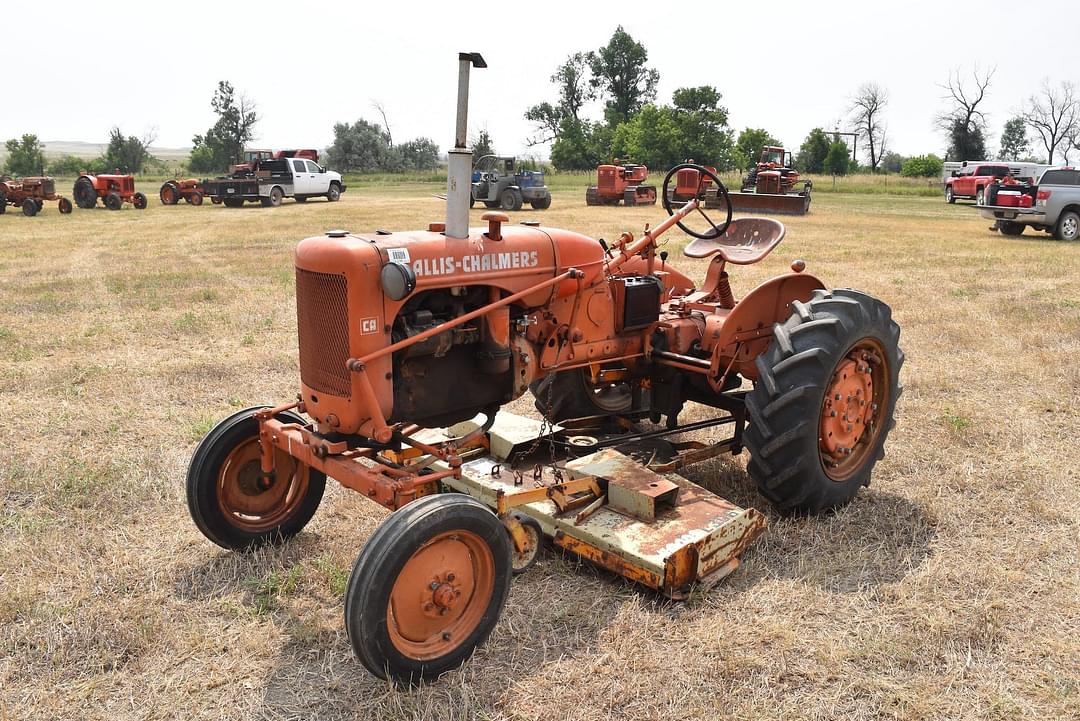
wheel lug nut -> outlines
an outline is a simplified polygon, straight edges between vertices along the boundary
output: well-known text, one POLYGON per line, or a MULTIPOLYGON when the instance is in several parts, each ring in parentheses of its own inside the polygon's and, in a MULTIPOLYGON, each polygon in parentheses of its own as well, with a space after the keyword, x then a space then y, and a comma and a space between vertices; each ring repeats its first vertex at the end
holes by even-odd
POLYGON ((448 609, 444 607, 439 610, 440 615, 446 615, 449 609, 448 609))
POLYGON ((836 417, 838 414, 836 410, 832 410, 830 414, 830 417, 836 417))
POLYGON ((834 400, 838 401, 842 399, 842 398, 841 394, 837 393, 838 394, 835 394, 834 400))
POLYGON ((437 581, 432 581, 429 586, 430 590, 434 590, 433 591, 438 589, 439 585, 437 581))
POLYGON ((449 632, 444 632, 442 635, 442 640, 445 641, 450 641, 451 635, 449 632))

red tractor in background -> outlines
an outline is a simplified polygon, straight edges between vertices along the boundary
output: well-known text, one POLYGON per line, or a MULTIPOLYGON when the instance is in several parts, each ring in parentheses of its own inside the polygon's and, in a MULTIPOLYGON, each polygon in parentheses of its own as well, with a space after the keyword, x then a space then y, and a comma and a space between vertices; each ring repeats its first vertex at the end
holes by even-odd
POLYGON ((318 151, 314 149, 292 149, 275 151, 264 149, 244 150, 244 162, 230 165, 229 171, 231 175, 241 172, 253 172, 259 161, 271 159, 296 158, 308 159, 318 163, 319 156, 318 151))
POLYGON ((588 188, 586 196, 586 204, 590 206, 603 205, 616 205, 621 201, 628 206, 656 204, 657 194, 655 186, 644 184, 648 176, 648 168, 644 165, 629 163, 621 163, 616 159, 614 164, 597 166, 597 185, 588 188))
MULTIPOLYGON (((683 202, 693 199, 703 200, 712 182, 710 175, 701 173, 693 167, 686 167, 676 172, 676 186, 668 192, 668 201, 683 202)), ((716 168, 712 166, 703 166, 711 175, 716 175, 716 168)), ((695 160, 689 159, 686 164, 693 165, 695 160)))
POLYGON ((60 214, 70 214, 73 208, 71 201, 55 193, 55 180, 51 177, 34 176, 13 180, 9 179, 0 181, 0 214, 4 213, 8 204, 21 208, 24 215, 32 217, 43 209, 45 201, 57 201, 60 214))
POLYGON ((199 189, 200 179, 188 178, 190 179, 179 179, 166 181, 159 190, 159 197, 163 205, 175 205, 182 199, 192 205, 198 206, 202 204, 204 197, 199 189))
POLYGON ((82 172, 73 187, 73 196, 76 204, 83 209, 93 209, 100 197, 109 210, 119 210, 125 202, 129 202, 137 209, 145 209, 147 205, 147 197, 142 193, 134 190, 135 183, 134 176, 130 174, 94 174, 82 172))

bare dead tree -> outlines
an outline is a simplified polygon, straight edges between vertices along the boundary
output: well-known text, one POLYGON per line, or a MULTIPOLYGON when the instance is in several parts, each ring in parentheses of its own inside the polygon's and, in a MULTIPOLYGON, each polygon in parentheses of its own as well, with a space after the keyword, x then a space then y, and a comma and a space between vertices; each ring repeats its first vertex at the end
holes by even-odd
POLYGON ((392 136, 390 125, 388 121, 384 106, 380 101, 374 100, 372 102, 372 107, 376 109, 381 115, 383 122, 383 126, 386 132, 389 147, 393 147, 392 136))
POLYGON ((885 135, 884 110, 888 102, 888 92, 876 83, 865 83, 858 88, 848 112, 852 114, 852 121, 859 133, 867 137, 871 170, 876 172, 880 159, 885 153, 885 135))
POLYGON ((1075 86, 1071 83, 1063 81, 1059 87, 1052 86, 1048 79, 1044 79, 1039 94, 1030 96, 1028 100, 1028 107, 1023 114, 1024 122, 1038 134, 1048 154, 1048 164, 1053 164, 1054 154, 1060 145, 1065 144, 1064 154, 1067 159, 1070 142, 1068 139, 1076 136, 1080 122, 1080 100, 1077 99, 1075 86))
POLYGON ((940 86, 947 93, 942 97, 949 105, 948 109, 935 116, 935 123, 949 139, 950 145, 947 155, 954 154, 972 159, 973 155, 986 155, 985 144, 986 117, 980 108, 997 68, 991 68, 981 75, 977 66, 972 71, 973 87, 966 86, 958 69, 951 71, 945 84, 940 86))

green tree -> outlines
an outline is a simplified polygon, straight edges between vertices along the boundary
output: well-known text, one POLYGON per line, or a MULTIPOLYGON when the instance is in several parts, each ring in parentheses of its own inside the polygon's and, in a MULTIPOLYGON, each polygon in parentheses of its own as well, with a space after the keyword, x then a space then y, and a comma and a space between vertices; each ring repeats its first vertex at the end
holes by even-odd
POLYGON ((55 159, 48 164, 48 174, 54 176, 77 176, 80 171, 85 170, 89 167, 89 161, 74 155, 69 154, 55 159))
POLYGON ((474 161, 486 155, 491 155, 495 154, 493 140, 486 128, 481 130, 471 143, 474 161))
POLYGON ((6 172, 15 176, 31 176, 43 173, 45 165, 43 147, 35 134, 24 134, 18 139, 7 140, 5 144, 8 156, 5 165, 6 172))
POLYGON ((439 153, 439 147, 432 139, 421 137, 396 146, 395 150, 400 154, 402 166, 410 170, 431 170, 438 167, 439 153))
POLYGON ((580 113, 584 104, 595 97, 595 91, 589 81, 589 54, 581 52, 570 55, 564 63, 560 65, 551 77, 551 81, 558 87, 559 98, 555 103, 543 102, 530 107, 525 114, 525 118, 536 124, 536 134, 527 142, 530 146, 553 141, 559 137, 564 119, 581 123, 580 113))
POLYGON ((1030 146, 1024 117, 1018 116, 1005 122, 1000 142, 1000 149, 998 155, 998 160, 1007 161, 1017 161, 1021 157, 1027 154, 1030 146))
POLYGON ((681 136, 683 155, 677 162, 690 158, 702 163, 715 166, 719 170, 729 170, 736 164, 733 157, 734 143, 731 130, 727 126, 728 114, 727 109, 720 105, 721 94, 713 85, 676 89, 673 95, 673 120, 681 136))
POLYGON ((576 122, 571 119, 564 119, 559 136, 551 146, 551 162, 558 170, 594 170, 598 165, 611 160, 613 136, 615 131, 603 123, 591 123, 587 121, 576 122))
POLYGON ((955 160, 969 160, 984 159, 989 156, 982 127, 978 124, 966 121, 962 118, 956 118, 953 123, 949 137, 950 141, 946 156, 955 160))
POLYGON ((803 172, 819 174, 824 173, 825 167, 825 160, 831 144, 830 138, 821 127, 812 129, 801 145, 798 157, 798 165, 803 172))
POLYGON ((254 103, 242 94, 238 95, 231 84, 226 81, 220 81, 211 101, 211 106, 218 119, 205 134, 193 136, 193 150, 189 165, 194 170, 204 170, 208 172, 223 170, 231 164, 242 161, 244 148, 254 136, 254 129, 258 119, 257 109, 254 103))
POLYGON ((925 155, 908 158, 903 164, 901 171, 901 175, 905 177, 935 177, 940 176, 943 170, 943 161, 934 154, 925 155))
POLYGON ((636 41, 619 25, 607 45, 587 56, 592 76, 590 84, 605 100, 605 119, 612 127, 629 120, 642 106, 655 98, 659 72, 646 66, 648 54, 644 46, 636 41))
POLYGON ((327 150, 328 163, 337 170, 343 172, 373 172, 386 169, 390 159, 390 137, 379 124, 360 119, 353 124, 336 123, 333 128, 334 140, 327 150))
POLYGON ((850 151, 845 143, 835 139, 831 144, 827 155, 824 164, 826 172, 834 176, 844 176, 848 174, 850 169, 850 151))
POLYGON ((906 159, 898 153, 894 152, 887 152, 880 160, 880 168, 887 173, 899 173, 906 159))
POLYGON ((153 141, 153 136, 149 135, 143 138, 132 136, 125 137, 119 127, 113 127, 110 131, 109 142, 103 155, 104 166, 111 169, 118 169, 126 173, 140 173, 151 156, 149 152, 149 146, 153 141))
POLYGON ((782 144, 764 129, 745 128, 739 135, 735 145, 735 162, 739 168, 746 169, 754 166, 760 158, 762 149, 766 146, 778 146, 782 144))
POLYGON ((619 124, 614 130, 612 149, 613 154, 658 169, 672 166, 684 160, 686 149, 672 109, 668 107, 645 104, 629 122, 619 124))

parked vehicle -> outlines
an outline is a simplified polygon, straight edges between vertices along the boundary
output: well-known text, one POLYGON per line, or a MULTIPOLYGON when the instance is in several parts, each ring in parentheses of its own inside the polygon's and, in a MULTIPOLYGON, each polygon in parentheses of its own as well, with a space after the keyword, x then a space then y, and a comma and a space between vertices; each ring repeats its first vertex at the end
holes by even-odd
POLYGON ((29 217, 33 217, 44 208, 45 201, 57 201, 60 214, 70 214, 73 208, 71 201, 55 192, 55 180, 51 177, 26 177, 18 179, 9 179, 5 177, 0 182, 0 214, 4 213, 8 204, 22 209, 23 214, 29 217))
POLYGON ((175 205, 182 199, 192 205, 202 205, 203 195, 200 189, 200 181, 194 178, 184 179, 167 180, 159 189, 159 197, 163 205, 175 205))
POLYGON ((253 159, 250 168, 243 168, 226 177, 201 181, 199 191, 214 202, 222 202, 228 207, 240 207, 246 202, 259 202, 264 206, 279 206, 284 198, 292 197, 301 203, 313 197, 324 197, 331 202, 337 201, 346 188, 339 173, 327 170, 313 160, 297 157, 253 159))
POLYGON ((947 181, 969 166, 982 165, 1007 165, 1011 176, 1023 182, 1037 183, 1043 172, 1052 166, 1045 164, 1017 161, 1006 161, 970 160, 968 161, 945 161, 943 165, 942 178, 943 188, 947 181))
POLYGON ((586 195, 586 204, 590 206, 603 205, 617 205, 621 202, 628 206, 656 204, 657 192, 655 185, 646 184, 649 172, 647 166, 639 164, 625 162, 621 163, 617 158, 614 163, 597 166, 597 185, 588 187, 586 195))
POLYGON ((997 221, 996 226, 1004 235, 1017 236, 1022 234, 1025 227, 1052 233, 1059 240, 1074 241, 1080 238, 1080 170, 1072 167, 1060 167, 1044 171, 1038 185, 1023 183, 997 183, 986 191, 987 204, 978 206, 982 217, 997 221))
POLYGON ((134 176, 130 174, 94 174, 82 172, 73 187, 73 196, 76 204, 83 209, 90 209, 95 207, 99 198, 103 200, 105 206, 111 210, 120 210, 124 203, 130 203, 137 209, 141 210, 147 208, 147 198, 143 193, 135 191, 135 183, 134 176))
POLYGON ((953 204, 957 198, 973 198, 978 206, 984 203, 983 196, 988 186, 1010 176, 1018 181, 1033 184, 1037 183, 1042 173, 1048 166, 1030 163, 983 162, 977 163, 964 161, 959 168, 951 170, 949 176, 944 181, 945 201, 953 204))
POLYGON ((518 169, 516 157, 485 155, 476 162, 473 170, 470 208, 477 202, 483 202, 487 208, 501 208, 507 210, 519 210, 526 201, 535 209, 543 210, 551 206, 551 194, 545 183, 543 172, 518 169))

